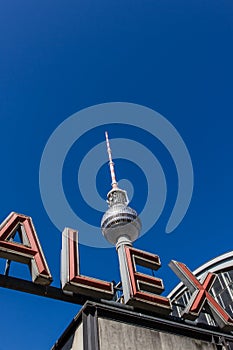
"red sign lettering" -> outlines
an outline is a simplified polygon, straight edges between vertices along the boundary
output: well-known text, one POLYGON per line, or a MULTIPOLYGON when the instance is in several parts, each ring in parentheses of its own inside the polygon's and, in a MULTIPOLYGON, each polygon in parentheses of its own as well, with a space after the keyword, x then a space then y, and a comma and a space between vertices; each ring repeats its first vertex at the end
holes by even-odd
POLYGON ((214 298, 209 292, 215 280, 216 275, 212 273, 208 273, 201 281, 198 280, 185 264, 172 260, 169 265, 172 269, 182 281, 190 290, 193 294, 182 315, 183 318, 194 320, 199 316, 204 304, 207 305, 213 317, 216 322, 222 329, 227 330, 233 330, 233 320, 228 314, 214 298))
POLYGON ((164 289, 163 282, 161 279, 142 273, 138 272, 136 267, 137 265, 142 266, 149 268, 153 270, 157 270, 161 265, 159 257, 157 255, 151 254, 125 245, 125 250, 131 284, 131 299, 128 300, 127 303, 145 309, 153 310, 159 313, 165 314, 169 314, 171 311, 171 305, 170 300, 166 297, 157 294, 161 294, 164 289))
POLYGON ((40 284, 48 285, 52 282, 52 278, 38 239, 32 220, 30 217, 12 212, 3 222, 0 227, 0 257, 22 263, 25 263, 29 265, 33 282, 40 284), (18 231, 20 237, 21 243, 15 242, 13 240, 18 231))
POLYGON ((112 283, 89 277, 80 275, 79 260, 78 239, 78 235, 77 231, 67 228, 63 231, 62 244, 61 278, 62 286, 63 290, 71 291, 75 293, 80 293, 92 297, 99 298, 112 299, 114 294, 113 283, 112 283))

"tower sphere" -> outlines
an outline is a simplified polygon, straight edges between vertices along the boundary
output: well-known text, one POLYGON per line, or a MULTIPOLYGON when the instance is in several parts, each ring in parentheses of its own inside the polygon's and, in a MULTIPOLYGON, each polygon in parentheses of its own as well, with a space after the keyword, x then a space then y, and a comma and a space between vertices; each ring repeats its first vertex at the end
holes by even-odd
POLYGON ((125 191, 118 188, 112 190, 108 193, 108 197, 109 209, 105 213, 102 218, 101 225, 102 232, 107 241, 115 246, 120 237, 126 237, 132 242, 136 240, 139 237, 141 228, 141 222, 138 216, 136 211, 128 206, 128 200, 127 195, 125 191))

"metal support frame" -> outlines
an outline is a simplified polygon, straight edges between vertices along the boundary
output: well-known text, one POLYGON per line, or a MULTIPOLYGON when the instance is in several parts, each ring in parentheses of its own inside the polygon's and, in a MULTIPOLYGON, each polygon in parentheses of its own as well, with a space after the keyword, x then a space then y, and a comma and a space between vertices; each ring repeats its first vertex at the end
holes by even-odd
MULTIPOLYGON (((12 260, 8 259, 7 258, 6 262, 4 274, 7 276, 9 276, 11 264, 12 260)), ((22 229, 21 224, 18 229, 18 230, 16 230, 12 236, 9 241, 11 242, 13 241, 15 236, 17 232, 18 231, 20 236, 21 242, 22 244, 22 229)))
POLYGON ((82 305, 88 300, 98 301, 96 299, 84 296, 84 295, 69 292, 65 292, 61 289, 56 287, 40 285, 33 282, 12 277, 0 274, 0 287, 8 288, 9 289, 28 293, 49 298, 69 302, 75 304, 82 305))

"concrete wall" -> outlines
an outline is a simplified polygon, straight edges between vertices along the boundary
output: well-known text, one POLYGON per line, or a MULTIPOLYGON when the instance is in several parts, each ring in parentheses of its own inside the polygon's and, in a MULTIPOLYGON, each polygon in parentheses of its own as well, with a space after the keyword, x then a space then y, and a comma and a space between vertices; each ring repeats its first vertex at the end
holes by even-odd
POLYGON ((215 345, 186 337, 161 332, 124 323, 107 319, 99 318, 98 321, 99 334, 100 350, 215 350, 217 349, 215 345))
POLYGON ((77 328, 75 332, 73 341, 71 350, 83 350, 83 326, 81 323, 78 328, 77 328))

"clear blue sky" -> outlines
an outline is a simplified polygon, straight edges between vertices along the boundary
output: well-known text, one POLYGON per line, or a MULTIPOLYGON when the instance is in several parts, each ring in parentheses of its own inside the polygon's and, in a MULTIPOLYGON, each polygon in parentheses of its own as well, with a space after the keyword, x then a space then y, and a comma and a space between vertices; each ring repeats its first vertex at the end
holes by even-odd
MULTIPOLYGON (((176 128, 184 140, 192 158, 195 180, 193 197, 187 214, 177 229, 171 234, 165 234, 165 227, 174 202, 177 189, 177 180, 174 165, 161 145, 152 149, 163 166, 168 184, 168 196, 165 209, 156 225, 134 245, 139 248, 156 253, 160 256, 163 266, 160 273, 164 280, 167 293, 179 281, 166 265, 172 259, 180 260, 194 269, 209 259, 232 249, 233 170, 232 158, 233 140, 232 134, 233 90, 233 4, 231 0, 204 0, 188 1, 184 0, 132 1, 127 0, 47 1, 1 1, 0 8, 0 113, 1 129, 0 148, 1 170, 0 192, 1 196, 0 216, 1 222, 12 210, 32 216, 35 225, 54 280, 53 285, 59 287, 61 234, 50 220, 43 206, 39 189, 39 168, 41 156, 47 140, 58 125, 75 112, 95 104, 118 101, 137 103, 152 108, 167 118, 176 128)), ((49 349, 78 311, 77 306, 12 291, 0 289, 0 308, 1 312, 0 349, 49 349)), ((119 280, 117 261, 115 249, 101 249, 80 246, 82 273, 108 280, 119 280)), ((80 200, 78 190, 73 188, 76 165, 75 154, 72 153, 64 175, 67 196, 73 205, 80 200), (72 180, 69 184, 69 171, 72 180)), ((132 170, 131 162, 125 162, 118 171, 119 176, 124 166, 127 176, 138 190, 135 194, 134 204, 140 209, 144 188, 132 170)), ((110 188, 110 178, 103 182, 98 175, 98 188, 103 196, 110 188)), ((101 140, 97 128, 86 141, 85 147, 101 140)), ((82 215, 91 221, 89 213, 84 211, 82 215)))

